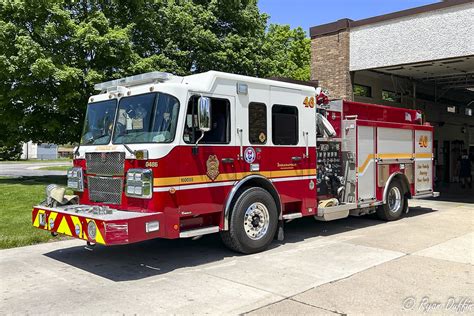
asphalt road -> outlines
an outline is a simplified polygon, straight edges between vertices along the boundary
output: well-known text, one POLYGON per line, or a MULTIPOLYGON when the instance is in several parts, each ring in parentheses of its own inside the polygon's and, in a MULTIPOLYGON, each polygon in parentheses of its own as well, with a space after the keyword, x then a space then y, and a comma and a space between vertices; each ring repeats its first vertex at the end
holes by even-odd
POLYGON ((37 163, 0 163, 0 176, 37 176, 60 175, 66 175, 66 171, 39 170, 43 167, 54 166, 61 166, 72 165, 72 163, 64 162, 39 162, 37 163))
POLYGON ((70 240, 0 251, 0 314, 202 314, 226 314, 283 315, 379 314, 422 313, 428 308, 430 314, 474 314, 474 204, 430 201, 412 201, 409 215, 398 221, 386 223, 370 217, 351 218, 330 222, 316 222, 310 218, 295 220, 286 225, 286 238, 284 242, 274 242, 271 249, 262 253, 247 256, 237 255, 225 249, 217 236, 206 236, 199 240, 156 240, 133 245, 110 247, 96 246, 93 251, 86 250, 82 241, 70 240), (464 297, 464 307, 458 304, 464 297))

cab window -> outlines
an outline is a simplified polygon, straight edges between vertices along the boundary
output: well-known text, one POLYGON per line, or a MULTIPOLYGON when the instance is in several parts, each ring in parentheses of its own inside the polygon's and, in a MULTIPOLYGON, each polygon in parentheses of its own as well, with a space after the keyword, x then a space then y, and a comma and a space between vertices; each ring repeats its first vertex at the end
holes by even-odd
POLYGON ((249 140, 250 144, 265 144, 267 140, 267 124, 266 109, 266 105, 262 103, 249 103, 249 110, 248 114, 249 114, 248 120, 249 124, 249 140))
MULTIPOLYGON (((205 133, 203 138, 200 142, 200 144, 226 144, 230 143, 230 103, 228 99, 211 98, 211 123, 212 127, 211 130, 205 133)), ((201 137, 201 132, 198 128, 197 123, 197 107, 199 96, 196 95, 191 97, 188 103, 183 139, 187 144, 193 144, 201 137)))
POLYGON ((273 144, 278 145, 298 145, 298 111, 297 107, 293 106, 281 105, 273 105, 272 110, 272 134, 273 144))

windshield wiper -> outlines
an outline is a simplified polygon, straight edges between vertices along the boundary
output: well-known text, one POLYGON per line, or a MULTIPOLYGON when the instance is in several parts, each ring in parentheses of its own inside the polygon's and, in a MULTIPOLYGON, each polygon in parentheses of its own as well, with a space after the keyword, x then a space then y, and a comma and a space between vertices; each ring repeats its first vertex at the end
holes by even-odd
MULTIPOLYGON (((130 154, 136 157, 135 152, 131 150, 131 149, 123 140, 122 138, 122 142, 119 144, 122 144, 127 150, 127 152, 128 150, 130 154)), ((115 140, 114 141, 115 143, 115 140)))
POLYGON ((136 157, 135 152, 131 150, 131 149, 127 144, 123 143, 122 144, 130 153, 131 154, 135 157, 136 157))

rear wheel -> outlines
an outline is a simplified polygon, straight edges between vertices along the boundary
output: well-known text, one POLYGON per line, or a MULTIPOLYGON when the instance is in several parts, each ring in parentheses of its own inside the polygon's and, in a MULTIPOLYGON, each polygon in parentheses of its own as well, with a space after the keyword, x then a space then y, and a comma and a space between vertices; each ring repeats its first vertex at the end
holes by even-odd
POLYGON ((381 219, 385 220, 390 221, 398 219, 401 215, 403 210, 405 210, 405 206, 407 202, 405 197, 405 193, 401 184, 399 181, 392 181, 389 186, 388 189, 386 203, 378 207, 377 212, 377 216, 381 219))
POLYGON ((230 217, 229 230, 221 232, 221 236, 224 243, 227 247, 235 251, 247 254, 259 252, 265 250, 271 244, 277 228, 278 214, 276 204, 273 198, 269 192, 261 188, 249 188, 240 195, 235 203, 230 217))

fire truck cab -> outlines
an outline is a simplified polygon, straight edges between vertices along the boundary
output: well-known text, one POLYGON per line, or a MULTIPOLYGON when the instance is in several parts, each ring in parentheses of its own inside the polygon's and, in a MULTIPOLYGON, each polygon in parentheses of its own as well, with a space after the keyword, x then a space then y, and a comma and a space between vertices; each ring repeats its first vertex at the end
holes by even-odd
POLYGON ((64 234, 95 244, 113 245, 130 243, 156 238, 185 238, 220 232, 223 241, 230 248, 241 253, 253 253, 266 249, 275 237, 283 239, 283 222, 305 216, 324 221, 373 213, 385 220, 395 220, 408 210, 407 199, 437 196, 433 189, 433 127, 423 123, 419 111, 337 100, 327 102, 319 88, 266 79, 211 71, 204 73, 181 77, 159 72, 154 72, 102 83, 95 86, 100 93, 90 97, 80 144, 75 150, 74 167, 68 171, 68 186, 76 196, 64 196, 64 188, 48 186, 46 201, 34 207, 32 213, 33 226, 57 234, 64 234))

